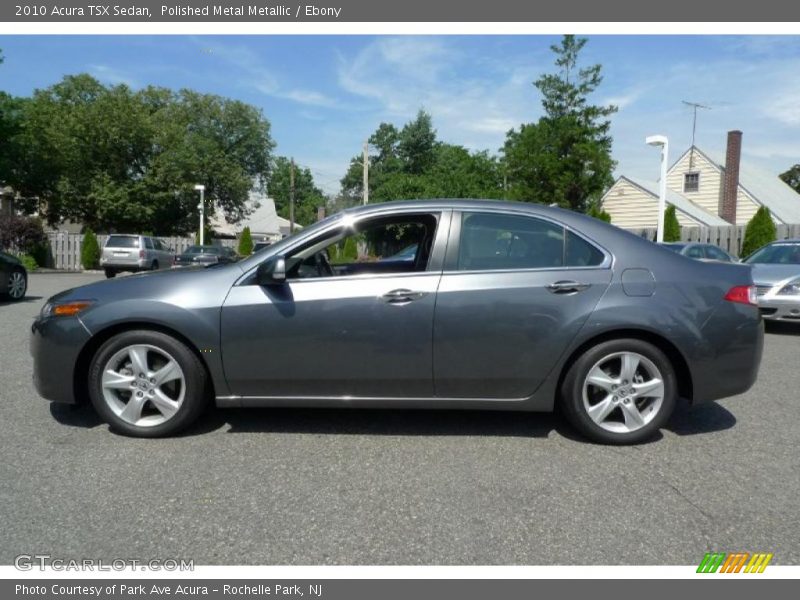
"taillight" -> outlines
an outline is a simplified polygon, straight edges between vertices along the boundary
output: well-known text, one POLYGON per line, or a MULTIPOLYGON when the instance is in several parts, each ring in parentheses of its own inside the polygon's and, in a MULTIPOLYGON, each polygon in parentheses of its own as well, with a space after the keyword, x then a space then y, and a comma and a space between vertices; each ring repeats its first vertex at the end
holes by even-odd
POLYGON ((139 257, 140 259, 144 259, 145 257, 145 251, 144 249, 140 249, 139 253, 139 257))
POLYGON ((757 306, 757 300, 756 287, 752 285, 734 286, 728 291, 724 298, 727 301, 757 306))

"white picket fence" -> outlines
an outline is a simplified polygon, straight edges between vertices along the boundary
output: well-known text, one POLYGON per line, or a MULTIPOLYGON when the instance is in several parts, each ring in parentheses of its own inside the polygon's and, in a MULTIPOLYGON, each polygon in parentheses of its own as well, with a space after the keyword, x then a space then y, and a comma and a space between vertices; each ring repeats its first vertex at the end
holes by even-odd
MULTIPOLYGON (((736 257, 740 256, 746 226, 725 226, 721 227, 681 227, 681 241, 710 243, 720 247, 736 257)), ((793 225, 776 225, 776 239, 800 238, 800 224, 793 225)), ((656 227, 630 230, 634 233, 652 241, 656 240, 656 227)))
MULTIPOLYGON (((66 232, 51 232, 47 234, 49 245, 49 253, 46 267, 71 271, 77 271, 82 270, 80 258, 83 238, 83 234, 74 234, 66 232)), ((175 254, 179 254, 195 243, 193 237, 159 237, 162 243, 175 250, 175 254)), ((239 240, 231 239, 214 239, 211 243, 229 247, 237 247, 239 240)), ((102 248, 108 236, 104 235, 98 235, 98 244, 102 248)))

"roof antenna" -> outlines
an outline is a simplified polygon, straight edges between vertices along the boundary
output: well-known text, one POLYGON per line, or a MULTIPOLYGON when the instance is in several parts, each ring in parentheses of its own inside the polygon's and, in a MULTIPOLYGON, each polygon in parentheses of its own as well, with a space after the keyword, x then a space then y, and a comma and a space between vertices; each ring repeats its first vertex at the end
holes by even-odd
POLYGON ((697 117, 697 112, 698 108, 703 109, 710 110, 711 107, 699 103, 682 100, 682 103, 693 108, 692 143, 691 141, 690 155, 689 168, 692 169, 694 165, 693 166, 693 161, 695 145, 695 140, 697 117))

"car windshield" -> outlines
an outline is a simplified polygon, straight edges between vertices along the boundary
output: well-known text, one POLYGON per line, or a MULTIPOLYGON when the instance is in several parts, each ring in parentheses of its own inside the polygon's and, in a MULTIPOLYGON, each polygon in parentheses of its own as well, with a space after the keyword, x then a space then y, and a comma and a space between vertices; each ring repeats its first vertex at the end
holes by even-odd
POLYGON ((196 246, 191 246, 186 250, 186 254, 217 254, 217 255, 221 253, 221 247, 217 246, 204 246, 194 245, 196 246))
POLYGON ((749 264, 779 264, 800 265, 800 243, 785 243, 783 244, 773 244, 760 249, 743 261, 749 264))
POLYGON ((679 253, 686 247, 684 244, 662 244, 663 247, 674 252, 679 253))
POLYGON ((139 248, 139 238, 136 236, 110 235, 106 243, 106 247, 125 248, 139 248))

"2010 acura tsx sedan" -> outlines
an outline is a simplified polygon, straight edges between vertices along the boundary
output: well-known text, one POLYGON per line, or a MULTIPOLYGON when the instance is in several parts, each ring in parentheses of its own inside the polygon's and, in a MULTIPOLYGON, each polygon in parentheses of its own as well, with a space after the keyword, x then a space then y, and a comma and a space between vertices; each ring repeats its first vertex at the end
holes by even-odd
POLYGON ((43 398, 68 403, 91 401, 98 413, 118 432, 145 437, 169 435, 187 427, 212 399, 219 406, 311 406, 439 408, 550 411, 558 406, 585 437, 604 443, 634 443, 646 439, 665 423, 680 396, 696 404, 742 393, 755 382, 761 357, 763 329, 749 266, 694 261, 588 216, 539 205, 493 201, 444 200, 395 202, 368 206, 334 215, 238 263, 196 269, 138 275, 83 286, 50 297, 31 329, 35 385, 43 398), (412 259, 403 252, 415 246, 412 259))

